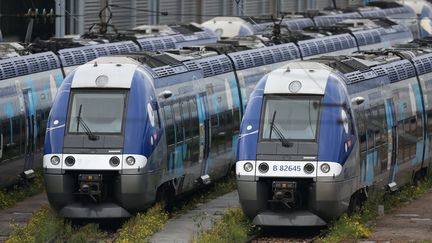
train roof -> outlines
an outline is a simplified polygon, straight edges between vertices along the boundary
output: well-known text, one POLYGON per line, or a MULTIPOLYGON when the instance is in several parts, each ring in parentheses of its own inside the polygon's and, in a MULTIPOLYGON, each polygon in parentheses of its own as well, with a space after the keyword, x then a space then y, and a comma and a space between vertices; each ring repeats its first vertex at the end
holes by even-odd
POLYGON ((421 51, 421 49, 412 49, 412 50, 392 48, 393 49, 387 49, 371 51, 366 51, 349 56, 340 56, 332 57, 328 56, 312 59, 311 60, 324 64, 339 71, 344 74, 347 85, 356 87, 357 92, 359 88, 366 89, 369 87, 391 83, 406 79, 415 77, 417 72, 418 75, 432 72, 432 53, 429 51, 421 51), (371 80, 377 80, 372 83, 361 86, 362 82, 369 81, 371 80))

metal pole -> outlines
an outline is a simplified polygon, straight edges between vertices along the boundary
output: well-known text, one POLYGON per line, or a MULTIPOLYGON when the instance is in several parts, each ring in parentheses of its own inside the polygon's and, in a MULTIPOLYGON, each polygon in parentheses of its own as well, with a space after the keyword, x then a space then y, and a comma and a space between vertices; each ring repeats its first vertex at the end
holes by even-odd
POLYGON ((78 20, 79 20, 77 24, 78 25, 77 32, 79 34, 84 34, 85 29, 84 16, 84 5, 85 5, 84 1, 77 1, 78 6, 77 7, 78 11, 75 13, 78 13, 78 20))
POLYGON ((56 17, 55 26, 55 37, 64 37, 65 33, 65 0, 55 0, 55 11, 56 15, 60 15, 60 17, 56 17))
POLYGON ((134 9, 130 11, 132 12, 130 13, 132 17, 131 20, 131 24, 130 22, 129 28, 133 28, 137 26, 137 14, 138 14, 136 10, 137 6, 137 1, 135 0, 131 0, 130 3, 130 7, 134 9))

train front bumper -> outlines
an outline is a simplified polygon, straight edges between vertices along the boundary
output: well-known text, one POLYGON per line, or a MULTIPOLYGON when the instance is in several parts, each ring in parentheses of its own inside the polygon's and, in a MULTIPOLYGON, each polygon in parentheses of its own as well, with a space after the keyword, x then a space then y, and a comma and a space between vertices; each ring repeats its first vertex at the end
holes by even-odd
POLYGON ((77 182, 75 174, 54 174, 44 173, 47 196, 51 206, 63 216, 69 218, 120 218, 129 217, 136 212, 144 209, 153 203, 155 196, 155 190, 145 185, 150 185, 149 180, 152 180, 148 176, 142 175, 124 175, 118 174, 114 183, 107 188, 110 192, 109 197, 97 203, 90 200, 82 200, 84 195, 79 195, 78 190, 77 182))
POLYGON ((262 161, 239 161, 236 165, 237 186, 241 205, 244 212, 256 225, 281 226, 318 226, 323 225, 330 220, 339 216, 347 210, 352 192, 352 183, 353 179, 344 179, 341 172, 342 168, 334 163, 328 162, 311 162, 266 161, 268 170, 265 173, 259 166, 262 161), (296 201, 288 206, 283 201, 276 198, 275 182, 277 184, 283 183, 288 189, 291 183, 296 188, 291 191, 293 195, 290 200, 296 201), (307 163, 313 164, 316 170, 312 173, 305 173, 302 168, 307 163), (323 163, 329 164, 332 166, 327 174, 319 170, 323 163), (274 207, 274 204, 282 204, 283 207, 274 207), (254 166, 245 166, 246 162, 254 166))
POLYGON ((246 216, 253 220, 253 224, 267 226, 320 226, 325 225, 327 221, 337 217, 347 210, 349 204, 350 194, 343 192, 345 187, 344 182, 311 182, 307 191, 308 199, 302 203, 301 208, 293 208, 280 211, 273 211, 269 205, 269 201, 272 197, 271 192, 266 181, 237 181, 237 187, 242 208, 246 216))

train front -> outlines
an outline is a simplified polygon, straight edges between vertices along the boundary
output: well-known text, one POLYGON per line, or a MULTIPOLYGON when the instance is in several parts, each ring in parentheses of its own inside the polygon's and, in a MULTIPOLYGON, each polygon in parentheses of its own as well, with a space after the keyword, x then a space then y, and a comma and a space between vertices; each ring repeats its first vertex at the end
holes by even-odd
POLYGON ((320 226, 347 210, 351 196, 357 186, 356 182, 358 151, 348 94, 341 74, 334 72, 327 66, 314 62, 296 62, 271 72, 259 82, 251 96, 242 122, 238 150, 238 160, 236 164, 236 175, 240 202, 244 212, 256 225, 275 226, 320 226))
POLYGON ((69 218, 111 218, 128 217, 134 212, 142 209, 151 204, 155 193, 155 182, 159 176, 148 171, 154 171, 152 157, 159 140, 157 133, 158 122, 155 116, 157 104, 152 78, 133 59, 122 57, 103 57, 81 66, 67 76, 60 88, 51 110, 46 133, 43 162, 46 190, 50 204, 63 216, 69 218))

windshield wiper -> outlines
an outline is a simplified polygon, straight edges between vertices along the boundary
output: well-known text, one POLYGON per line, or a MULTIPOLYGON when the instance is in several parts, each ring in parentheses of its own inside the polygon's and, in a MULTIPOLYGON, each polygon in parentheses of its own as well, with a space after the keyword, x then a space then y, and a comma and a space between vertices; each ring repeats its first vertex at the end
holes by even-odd
POLYGON ((272 131, 274 130, 279 137, 279 139, 284 147, 292 147, 293 145, 293 143, 289 142, 288 139, 285 138, 283 134, 274 122, 275 121, 276 113, 277 111, 275 110, 273 114, 273 116, 270 125, 271 130, 270 131, 269 137, 271 140, 272 131))
POLYGON ((77 135, 80 126, 84 129, 86 134, 87 134, 89 140, 93 140, 94 141, 99 139, 99 136, 93 134, 91 130, 84 121, 81 117, 82 105, 81 103, 79 110, 79 112, 77 118, 77 131, 76 129, 77 135))

